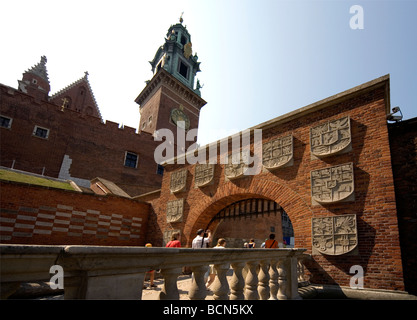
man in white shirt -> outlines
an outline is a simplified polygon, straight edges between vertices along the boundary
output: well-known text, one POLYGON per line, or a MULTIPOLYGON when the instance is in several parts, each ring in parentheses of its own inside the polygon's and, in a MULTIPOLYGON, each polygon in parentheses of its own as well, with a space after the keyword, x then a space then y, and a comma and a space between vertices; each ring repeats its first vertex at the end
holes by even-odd
POLYGON ((209 244, 211 240, 211 232, 210 230, 206 230, 207 234, 205 234, 205 230, 203 229, 199 229, 197 232, 197 236, 193 239, 192 244, 192 248, 196 248, 194 249, 201 248, 208 248, 209 244))

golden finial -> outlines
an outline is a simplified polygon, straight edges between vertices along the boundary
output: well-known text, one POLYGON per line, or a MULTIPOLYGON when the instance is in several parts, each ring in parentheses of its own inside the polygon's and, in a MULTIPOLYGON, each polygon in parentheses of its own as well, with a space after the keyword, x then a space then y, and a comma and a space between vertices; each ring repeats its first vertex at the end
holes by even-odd
POLYGON ((180 17, 179 20, 182 25, 183 19, 182 17, 184 12, 182 12, 180 17))

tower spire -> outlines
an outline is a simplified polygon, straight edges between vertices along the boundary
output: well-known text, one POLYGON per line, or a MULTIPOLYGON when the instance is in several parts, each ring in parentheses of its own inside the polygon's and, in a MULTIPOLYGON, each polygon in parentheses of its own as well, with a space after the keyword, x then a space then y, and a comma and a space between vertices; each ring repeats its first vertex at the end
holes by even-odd
POLYGON ((47 60, 46 56, 41 56, 41 58, 40 62, 25 72, 30 73, 37 75, 38 76, 49 83, 48 72, 47 74, 46 64, 47 60))
POLYGON ((23 73, 22 80, 18 80, 19 88, 20 91, 24 92, 36 97, 47 100, 50 89, 50 84, 46 67, 47 60, 46 56, 41 56, 41 61, 23 73))
POLYGON ((183 12, 182 12, 178 23, 169 27, 164 44, 158 48, 156 53, 152 61, 150 61, 154 75, 162 68, 172 75, 197 94, 201 92, 195 88, 195 79, 196 73, 200 71, 200 63, 197 54, 193 52, 191 36, 186 27, 182 24, 183 20, 183 12))

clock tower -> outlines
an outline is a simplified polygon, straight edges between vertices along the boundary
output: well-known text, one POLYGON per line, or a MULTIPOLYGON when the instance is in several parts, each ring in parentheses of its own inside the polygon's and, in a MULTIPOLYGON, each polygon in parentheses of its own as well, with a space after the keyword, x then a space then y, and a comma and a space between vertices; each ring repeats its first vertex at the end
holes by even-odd
MULTIPOLYGON (((146 86, 135 100, 139 105, 140 117, 139 130, 153 134, 160 129, 170 129, 174 134, 175 139, 174 143, 177 143, 177 131, 182 129, 186 131, 198 128, 200 110, 207 103, 201 97, 199 81, 195 77, 200 70, 200 63, 198 59, 197 53, 193 52, 191 37, 181 17, 178 23, 169 28, 163 45, 158 48, 154 57, 150 63, 152 68, 153 76, 151 80, 146 81, 146 86)), ((186 148, 194 142, 186 142, 186 148)))

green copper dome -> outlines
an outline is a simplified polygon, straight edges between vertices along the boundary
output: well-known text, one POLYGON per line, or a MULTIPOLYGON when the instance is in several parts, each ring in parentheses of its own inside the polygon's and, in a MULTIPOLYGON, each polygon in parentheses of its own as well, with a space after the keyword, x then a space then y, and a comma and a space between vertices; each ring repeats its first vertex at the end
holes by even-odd
POLYGON ((198 94, 200 94, 199 90, 201 87, 198 82, 195 89, 194 85, 196 73, 200 71, 200 62, 198 62, 198 57, 192 48, 191 36, 186 28, 182 23, 182 16, 179 23, 170 26, 167 33, 164 44, 160 47, 158 49, 153 59, 150 63, 152 67, 152 71, 155 75, 161 68, 163 68, 187 86, 198 94))

